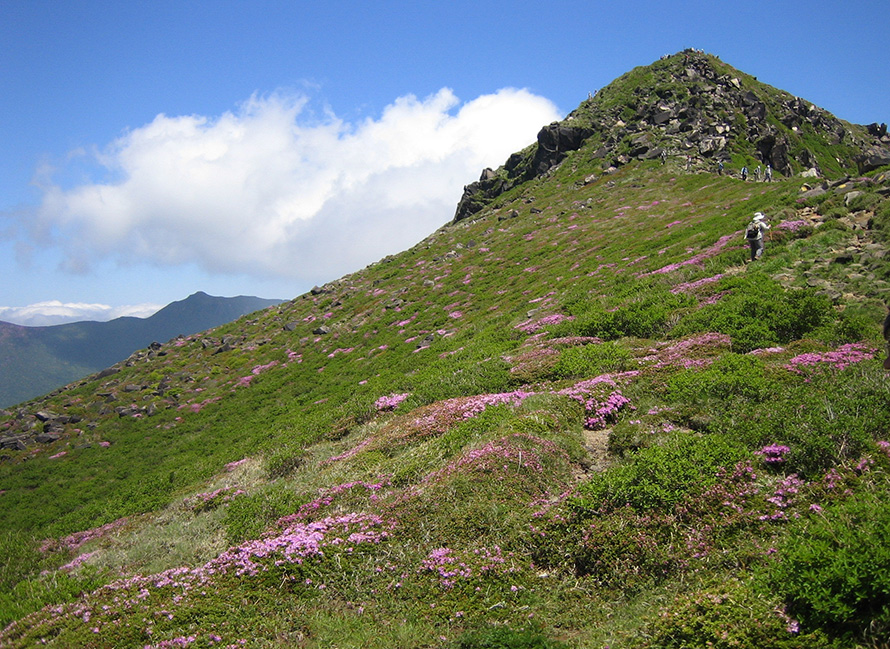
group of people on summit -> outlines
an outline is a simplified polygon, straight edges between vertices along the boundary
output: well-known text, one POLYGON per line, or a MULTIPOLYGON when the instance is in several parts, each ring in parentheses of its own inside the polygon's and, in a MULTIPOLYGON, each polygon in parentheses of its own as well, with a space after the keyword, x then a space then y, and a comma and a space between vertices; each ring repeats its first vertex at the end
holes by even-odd
MULTIPOLYGON (((764 179, 767 183, 772 181, 772 170, 771 165, 767 164, 765 170, 764 179)), ((740 176, 743 181, 747 181, 749 173, 747 166, 743 166, 740 172, 740 176)), ((761 179, 762 170, 760 165, 758 165, 755 170, 755 180, 759 182, 761 179)), ((719 169, 722 176, 722 163, 719 163, 719 169)))
MULTIPOLYGON (((772 182, 772 168, 770 164, 767 164, 764 172, 760 164, 755 168, 754 175, 756 181, 760 182, 762 175, 765 182, 772 182)), ((742 180, 747 182, 749 174, 748 166, 743 166, 740 171, 740 177, 742 180)), ((724 166, 723 162, 718 162, 717 167, 718 175, 724 175, 724 166)))

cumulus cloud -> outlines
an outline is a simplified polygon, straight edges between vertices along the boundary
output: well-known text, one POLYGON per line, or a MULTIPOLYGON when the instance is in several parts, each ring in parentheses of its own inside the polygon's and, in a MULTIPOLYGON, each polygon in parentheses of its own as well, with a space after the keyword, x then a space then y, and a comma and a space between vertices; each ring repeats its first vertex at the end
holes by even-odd
POLYGON ((236 110, 217 117, 159 115, 149 124, 133 129, 94 156, 103 180, 71 187, 43 179, 43 201, 31 222, 32 234, 64 249, 67 269, 81 273, 97 258, 112 258, 124 263, 149 263, 163 266, 195 264, 211 273, 235 273, 300 280, 307 283, 327 281, 412 245, 451 219, 464 185, 477 178, 483 167, 501 165, 509 154, 530 144, 541 126, 559 118, 556 107, 548 100, 521 89, 504 89, 462 104, 450 89, 443 89, 424 99, 405 95, 386 107, 380 116, 350 123, 328 111, 319 119, 309 107, 306 96, 281 94, 251 98, 236 110))
POLYGON ((120 306, 114 307, 102 304, 78 303, 65 303, 55 300, 50 300, 19 307, 0 306, 0 321, 26 326, 48 326, 81 321, 106 321, 125 316, 144 318, 151 316, 163 307, 163 305, 151 304, 143 304, 120 306))

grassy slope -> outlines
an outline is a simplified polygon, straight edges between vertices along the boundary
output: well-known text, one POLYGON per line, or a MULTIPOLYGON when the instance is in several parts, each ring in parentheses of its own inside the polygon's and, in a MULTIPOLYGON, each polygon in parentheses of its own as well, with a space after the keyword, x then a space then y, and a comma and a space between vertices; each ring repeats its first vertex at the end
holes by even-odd
MULTIPOLYGON (((218 647, 248 639, 248 646, 557 646, 720 646, 812 646, 871 641, 864 628, 887 629, 886 584, 868 578, 868 562, 885 558, 858 553, 861 582, 801 597, 790 585, 836 550, 795 546, 805 532, 820 540, 853 528, 847 521, 874 519, 886 500, 888 457, 873 442, 888 439, 887 376, 867 352, 876 347, 882 285, 867 274, 887 275, 879 260, 853 274, 810 263, 873 233, 846 230, 839 220, 793 232, 776 227, 762 264, 746 267, 741 229, 755 209, 791 223, 799 219, 796 181, 758 185, 653 163, 632 165, 584 185, 598 163, 582 148, 549 177, 510 191, 472 221, 444 228, 419 245, 329 286, 329 293, 303 297, 169 348, 167 356, 141 359, 118 375, 65 392, 46 406, 84 416, 56 446, 8 454, 0 469, 0 524, 5 536, 0 584, 4 623, 36 611, 3 631, 6 646, 33 646, 41 637, 61 646, 164 646, 164 640, 218 647), (847 296, 839 306, 805 288, 816 272, 847 296), (159 406, 155 416, 117 416, 114 406, 159 406), (805 352, 817 363, 800 374, 784 367, 805 352), (757 451, 768 445, 788 446, 777 463, 757 451), (223 552, 234 544, 261 569, 223 552), (233 350, 214 353, 225 335, 238 339, 233 350), (280 554, 262 560, 273 538, 280 554), (144 385, 142 392, 123 393, 124 384, 144 385), (42 553, 36 540, 57 539, 42 553)), ((843 544, 866 549, 886 543, 888 530, 864 524, 862 537, 843 544)), ((833 196, 815 210, 843 212, 833 196)))

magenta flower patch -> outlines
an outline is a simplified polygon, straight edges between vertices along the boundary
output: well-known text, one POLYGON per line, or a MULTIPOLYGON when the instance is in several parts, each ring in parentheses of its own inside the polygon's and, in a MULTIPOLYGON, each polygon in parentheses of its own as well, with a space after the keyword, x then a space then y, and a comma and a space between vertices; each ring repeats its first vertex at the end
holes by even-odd
POLYGON ((864 343, 851 343, 839 347, 836 351, 822 352, 809 352, 796 356, 783 366, 787 370, 800 374, 804 373, 804 368, 825 367, 836 370, 843 370, 850 365, 874 358, 875 350, 864 343))
POLYGON ((535 320, 530 320, 515 326, 515 328, 525 333, 530 334, 535 333, 546 327, 560 323, 564 321, 571 321, 575 317, 559 314, 554 314, 535 320))
POLYGON ((786 230, 792 232, 796 232, 803 227, 810 225, 809 221, 802 219, 803 220, 783 221, 776 225, 777 229, 786 230))
POLYGON ((673 271, 688 265, 702 265, 704 261, 717 255, 732 240, 737 237, 734 235, 727 235, 717 240, 712 246, 682 262, 677 262, 649 272, 640 274, 640 277, 656 274, 665 274, 673 271))
MULTIPOLYGON (((483 578, 488 576, 500 580, 517 570, 508 560, 513 557, 512 553, 504 554, 499 546, 491 548, 481 548, 471 551, 459 551, 447 547, 443 547, 433 550, 422 562, 417 572, 434 576, 443 589, 451 589, 459 582, 483 578)), ((514 592, 520 588, 513 585, 510 591, 514 592)))
POLYGON ((403 401, 409 396, 409 393, 400 393, 398 394, 394 393, 386 396, 382 396, 375 401, 375 408, 379 411, 384 411, 393 410, 403 401))
POLYGON ((605 427, 607 423, 614 421, 619 411, 625 408, 634 409, 629 399, 620 392, 617 381, 639 375, 638 371, 631 371, 612 375, 606 374, 578 383, 571 387, 558 392, 583 404, 587 416, 584 423, 585 427, 592 430, 597 430, 605 427))
POLYGON ((670 292, 673 294, 677 294, 683 292, 690 292, 694 291, 702 286, 717 282, 725 276, 721 273, 710 277, 704 278, 690 282, 679 284, 672 288, 670 292))
POLYGON ((761 455, 765 464, 776 465, 783 464, 786 460, 786 455, 792 450, 787 446, 774 444, 764 447, 755 453, 757 455, 761 455))

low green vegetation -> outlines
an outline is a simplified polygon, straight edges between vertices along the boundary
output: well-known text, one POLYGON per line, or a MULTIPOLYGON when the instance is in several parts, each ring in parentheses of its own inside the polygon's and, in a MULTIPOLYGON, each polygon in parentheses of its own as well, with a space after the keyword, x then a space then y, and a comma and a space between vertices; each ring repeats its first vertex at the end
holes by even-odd
POLYGON ((872 174, 857 201, 800 199, 799 180, 755 183, 709 173, 687 173, 673 162, 637 162, 585 182, 600 166, 584 147, 547 175, 513 188, 472 218, 443 228, 413 248, 298 298, 211 331, 164 345, 165 355, 135 356, 113 376, 95 377, 0 419, 3 436, 18 435, 39 410, 73 415, 58 441, 5 450, 0 468, 0 645, 12 647, 441 647, 446 648, 883 647, 890 635, 886 548, 890 546, 890 379, 883 369, 880 325, 888 292, 886 176, 872 174), (750 265, 742 230, 755 209, 769 214, 773 228, 763 259, 750 265))

